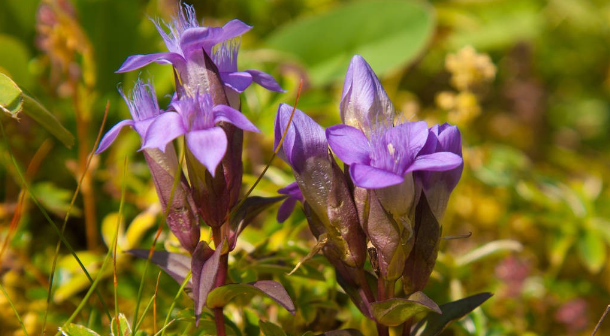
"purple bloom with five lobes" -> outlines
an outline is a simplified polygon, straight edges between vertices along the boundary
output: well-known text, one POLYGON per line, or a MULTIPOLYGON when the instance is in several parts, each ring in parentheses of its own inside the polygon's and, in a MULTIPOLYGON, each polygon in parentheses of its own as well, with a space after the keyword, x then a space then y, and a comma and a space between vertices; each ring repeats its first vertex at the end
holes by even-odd
POLYGON ((244 130, 258 132, 260 131, 240 112, 226 105, 214 105, 209 94, 198 94, 193 97, 186 97, 172 102, 171 107, 177 112, 169 111, 158 116, 155 121, 150 124, 142 148, 158 148, 163 152, 169 142, 182 135, 186 137, 186 144, 195 157, 206 167, 213 177, 217 167, 225 154, 227 147, 227 137, 222 128, 215 124, 219 122, 226 122, 244 130))
POLYGON ((355 55, 352 59, 348 68, 344 84, 340 106, 340 114, 342 122, 347 125, 355 127, 362 131, 369 137, 374 130, 381 126, 387 126, 388 122, 392 123, 395 112, 394 107, 373 70, 361 55, 355 55))
MULTIPOLYGON (((207 92, 207 87, 199 87, 208 84, 201 78, 205 78, 205 64, 201 49, 208 55, 212 55, 212 49, 215 45, 232 40, 249 31, 252 27, 236 19, 230 21, 222 27, 203 27, 199 25, 193 6, 185 4, 183 8, 171 22, 165 25, 169 31, 165 30, 159 22, 154 22, 159 33, 165 42, 168 52, 164 52, 145 55, 135 55, 128 57, 117 71, 119 73, 135 70, 154 62, 161 64, 171 64, 175 67, 183 82, 193 92, 203 89, 207 92)), ((239 92, 243 91, 253 81, 272 91, 283 91, 270 75, 256 70, 248 70, 244 72, 238 72, 236 63, 238 44, 228 44, 235 45, 234 51, 229 47, 220 47, 214 58, 216 64, 220 69, 222 79, 228 87, 239 92)))
POLYGON ((296 205, 297 201, 304 202, 304 198, 301 192, 297 182, 294 182, 279 190, 278 189, 278 193, 283 195, 287 195, 287 198, 283 201, 278 210, 277 219, 278 223, 283 223, 292 213, 296 205))
POLYGON ((114 126, 104 135, 96 152, 97 155, 107 149, 114 141, 123 127, 130 126, 136 130, 142 139, 144 139, 148 128, 153 121, 163 112, 159 108, 154 88, 150 82, 145 83, 138 79, 130 97, 127 97, 121 89, 118 90, 126 103, 128 107, 133 119, 129 119, 121 121, 114 126))
MULTIPOLYGON (((452 169, 440 172, 426 171, 416 172, 416 178, 421 184, 426 195, 431 208, 438 221, 442 219, 451 193, 459 181, 463 170, 463 161, 460 165, 452 169)), ((435 125, 429 129, 429 135, 426 143, 420 152, 420 155, 442 152, 450 152, 462 157, 462 150, 461 135, 457 127, 446 123, 441 125, 435 125)))
POLYGON ((425 122, 408 122, 392 127, 380 129, 372 134, 369 140, 361 130, 345 125, 338 125, 328 128, 326 132, 329 144, 334 153, 345 163, 350 165, 349 172, 356 186, 368 189, 377 189, 400 184, 405 181, 405 175, 415 171, 446 171, 457 167, 462 164, 462 157, 450 152, 436 152, 429 154, 418 155, 426 143, 429 131, 425 122))

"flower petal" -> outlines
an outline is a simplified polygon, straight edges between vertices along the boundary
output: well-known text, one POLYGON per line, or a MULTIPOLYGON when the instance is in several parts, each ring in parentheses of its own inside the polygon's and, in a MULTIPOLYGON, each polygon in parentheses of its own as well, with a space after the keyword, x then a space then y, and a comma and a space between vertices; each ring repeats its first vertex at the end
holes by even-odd
POLYGON ((157 117, 148 128, 142 148, 157 148, 163 152, 165 152, 166 145, 179 136, 185 134, 187 130, 184 125, 182 117, 177 112, 165 112, 157 117))
POLYGON ((215 170, 225 154, 227 147, 227 137, 221 127, 214 127, 212 128, 203 130, 193 131, 186 134, 186 141, 187 145, 193 154, 208 170, 213 177, 215 174, 215 170))
POLYGON ((388 125, 392 123, 394 115, 394 108, 378 78, 368 63, 359 55, 355 55, 351 61, 345 79, 340 106, 340 111, 341 119, 345 124, 358 127, 366 133, 380 125, 388 125))
POLYGON ((272 76, 264 72, 257 70, 250 69, 245 71, 251 75, 254 82, 271 91, 278 92, 286 92, 286 90, 283 90, 272 76))
POLYGON ((235 109, 229 106, 225 105, 217 105, 213 107, 214 119, 214 123, 222 121, 228 122, 243 130, 255 132, 260 132, 260 130, 245 117, 242 113, 235 109))
POLYGON ((164 52, 160 53, 156 53, 144 55, 133 55, 128 57, 121 66, 115 73, 122 73, 127 72, 138 69, 147 65, 153 62, 156 62, 160 64, 172 64, 177 67, 185 62, 184 58, 180 55, 175 53, 169 52, 164 52))
POLYGON ((368 164, 370 163, 370 146, 368 140, 363 132, 353 127, 345 125, 337 125, 331 127, 326 130, 326 135, 329 144, 334 153, 346 164, 350 165, 355 163, 368 164))
MULTIPOLYGON (((299 173, 306 160, 312 157, 326 157, 328 152, 328 144, 325 135, 324 129, 308 116, 297 108, 283 143, 283 151, 287 162, 299 173)), ((278 115, 276 119, 275 132, 275 146, 277 147, 282 135, 288 124, 293 108, 286 104, 281 104, 278 110, 278 115)))
POLYGON ((391 172, 366 165, 357 163, 351 165, 349 171, 355 185, 362 188, 371 189, 375 189, 382 188, 402 183, 404 178, 391 172))
POLYGON ((248 86, 250 86, 253 80, 251 75, 247 72, 224 72, 219 74, 225 85, 239 93, 243 92, 248 86))
POLYGON ((278 222, 279 223, 283 223, 292 213, 293 212, 297 202, 297 199, 288 197, 290 198, 285 199, 278 209, 277 217, 276 218, 278 222))
POLYGON ((445 151, 461 155, 462 153, 461 135, 457 127, 446 123, 438 126, 438 140, 442 151, 445 151))
POLYGON ((438 152, 432 154, 422 155, 418 156, 413 163, 408 167, 407 172, 418 171, 444 171, 452 169, 457 167, 461 165, 463 161, 461 157, 453 153, 447 152, 438 152))
POLYGON ((94 154, 98 154, 102 152, 107 149, 117 137, 121 129, 126 126, 133 126, 134 124, 133 120, 128 120, 121 121, 112 127, 104 136, 101 140, 98 148, 94 154))
POLYGON ((220 42, 234 38, 239 36, 249 31, 252 27, 237 19, 233 19, 225 24, 222 28, 222 34, 217 38, 221 38, 220 42))

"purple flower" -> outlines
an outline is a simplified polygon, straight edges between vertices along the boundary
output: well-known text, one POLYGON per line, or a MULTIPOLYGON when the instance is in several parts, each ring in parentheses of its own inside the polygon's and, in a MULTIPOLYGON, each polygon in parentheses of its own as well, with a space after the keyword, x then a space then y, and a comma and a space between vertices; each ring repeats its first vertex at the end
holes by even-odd
POLYGON ((213 106, 212 100, 209 94, 198 94, 194 97, 185 97, 170 104, 176 112, 169 111, 158 116, 154 122, 150 124, 142 148, 158 148, 163 152, 169 142, 181 135, 185 135, 186 144, 195 157, 206 167, 213 177, 217 166, 222 159, 227 149, 227 138, 222 128, 214 125, 219 122, 228 122, 241 129, 249 131, 260 132, 241 112, 225 105, 219 105, 213 106))
POLYGON ((297 201, 304 202, 304 198, 298 186, 297 182, 294 182, 283 188, 278 190, 279 195, 280 194, 288 196, 283 202, 280 206, 277 216, 277 221, 282 224, 292 213, 296 205, 297 201))
POLYGON ((350 166, 349 170, 353 181, 357 186, 368 189, 377 189, 399 184, 403 182, 407 174, 414 171, 443 171, 455 168, 462 164, 461 156, 448 152, 435 152, 430 154, 418 155, 426 143, 429 131, 424 121, 418 122, 407 122, 393 127, 381 128, 371 134, 370 141, 362 131, 348 125, 338 125, 328 128, 326 132, 329 144, 333 151, 342 161, 350 166))
POLYGON ((366 61, 359 55, 355 55, 352 59, 348 68, 344 84, 340 106, 340 113, 341 119, 344 124, 358 128, 368 136, 370 136, 371 131, 382 125, 392 124, 395 112, 394 107, 374 72, 366 61))
POLYGON ((171 22, 164 24, 169 31, 165 30, 159 22, 154 22, 157 29, 164 41, 168 51, 145 55, 134 55, 127 58, 117 72, 128 72, 142 67, 154 62, 161 64, 173 64, 181 78, 183 84, 193 92, 207 92, 207 83, 205 79, 205 64, 203 52, 209 55, 213 55, 214 61, 220 69, 222 79, 228 87, 238 92, 242 92, 253 81, 272 91, 283 91, 270 75, 256 70, 248 70, 244 72, 237 72, 237 51, 240 43, 235 43, 234 39, 249 31, 252 27, 237 19, 229 21, 222 27, 207 27, 199 25, 193 6, 184 4, 183 8, 171 22), (222 44, 213 54, 213 47, 222 43, 222 44))
POLYGON ((254 82, 271 91, 280 92, 286 92, 279 85, 272 76, 261 71, 252 69, 241 72, 237 71, 237 59, 239 47, 239 43, 235 40, 230 40, 222 43, 216 50, 212 56, 212 59, 219 69, 221 79, 227 87, 239 93, 243 92, 252 82, 254 82))
POLYGON ((154 87, 150 82, 144 83, 139 79, 135 85, 130 97, 127 97, 121 89, 118 90, 126 103, 132 116, 132 119, 123 120, 114 126, 104 135, 96 152, 97 155, 107 149, 117 137, 121 129, 126 126, 130 126, 136 130, 143 140, 148 128, 151 124, 163 111, 159 109, 154 87))
MULTIPOLYGON (((421 184, 426 195, 431 208, 433 212, 439 221, 442 219, 445 210, 451 193, 459 181, 463 170, 463 162, 458 166, 450 170, 436 172, 428 171, 417 172, 416 178, 421 184)), ((446 123, 441 125, 435 125, 429 129, 429 135, 426 143, 419 154, 423 155, 441 152, 451 152, 462 158, 461 136, 457 127, 446 123)))
MULTIPOLYGON (((302 111, 296 109, 290 125, 287 130, 282 146, 282 150, 278 153, 281 158, 292 166, 296 173, 300 174, 302 173, 308 159, 315 157, 321 157, 328 162, 328 143, 325 136, 324 129, 302 111)), ((280 140, 288 125, 292 112, 294 108, 286 104, 280 104, 275 122, 275 149, 279 144, 280 140)))

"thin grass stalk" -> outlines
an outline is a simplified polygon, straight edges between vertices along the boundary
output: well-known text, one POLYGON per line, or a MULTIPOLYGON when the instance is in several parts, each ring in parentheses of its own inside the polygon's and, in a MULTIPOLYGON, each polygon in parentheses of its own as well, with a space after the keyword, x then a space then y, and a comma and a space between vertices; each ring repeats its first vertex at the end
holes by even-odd
POLYGON ((29 336, 26 329, 24 324, 17 310, 1 282, 0 283, 0 290, 2 291, 14 312, 19 323, 22 329, 22 330, 26 336, 29 336))
MULTIPOLYGON (((52 296, 52 290, 55 271, 59 254, 59 250, 61 246, 61 240, 57 243, 51 269, 49 276, 49 287, 47 298, 45 311, 43 320, 42 335, 45 336, 46 323, 52 296)), ((89 169, 95 150, 99 144, 107 118, 109 107, 109 102, 108 100, 100 127, 92 150, 89 155, 86 168, 89 169)), ((81 187, 84 176, 83 174, 78 182, 65 216, 64 219, 61 230, 61 237, 64 234, 71 211, 75 203, 81 187)), ((102 302, 108 318, 111 319, 111 315, 103 300, 102 302)))

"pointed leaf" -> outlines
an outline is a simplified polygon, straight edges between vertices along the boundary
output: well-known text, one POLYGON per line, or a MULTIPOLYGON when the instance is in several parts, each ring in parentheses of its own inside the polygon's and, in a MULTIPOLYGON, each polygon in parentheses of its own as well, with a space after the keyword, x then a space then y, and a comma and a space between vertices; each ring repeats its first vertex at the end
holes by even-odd
POLYGON ((375 319, 380 323, 387 326, 397 326, 402 324, 409 319, 422 312, 434 312, 440 314, 441 312, 437 304, 421 292, 416 292, 407 299, 399 298, 395 298, 383 301, 372 303, 372 313, 375 319))
POLYGON ((71 323, 66 327, 58 328, 62 335, 67 336, 100 336, 100 335, 84 326, 71 323))
MULTIPOLYGON (((154 251, 150 262, 152 262, 160 267, 168 274, 179 283, 183 282, 190 271, 191 263, 191 258, 185 255, 163 251, 154 251)), ((148 257, 149 250, 143 249, 133 249, 126 252, 143 259, 147 259, 148 257)), ((190 287, 188 284, 186 288, 190 287)))
POLYGON ((131 328, 124 314, 120 313, 119 316, 119 321, 118 325, 120 328, 120 332, 117 328, 117 322, 115 318, 112 319, 111 326, 111 336, 130 336, 132 332, 131 328))
POLYGON ((11 115, 12 118, 18 119, 18 113, 22 110, 23 102, 23 95, 21 90, 16 83, 15 83, 7 76, 0 72, 0 110, 1 110, 11 115))
POLYGON ((0 72, 0 109, 10 114, 13 118, 17 118, 17 114, 22 111, 38 123, 59 140, 67 147, 70 148, 74 145, 74 137, 56 118, 56 117, 37 101, 27 94, 22 92, 20 88, 8 77, 0 72))
POLYGON ((235 233, 231 247, 234 248, 237 238, 246 226, 259 214, 277 202, 285 199, 285 196, 274 197, 268 198, 270 197, 250 196, 240 206, 239 208, 233 211, 230 217, 230 225, 234 232, 235 233))
POLYGON ((434 15, 431 7, 421 2, 413 1, 366 1, 347 4, 315 16, 297 20, 277 30, 267 41, 272 48, 291 53, 310 69, 310 76, 315 86, 343 78, 351 58, 355 54, 360 54, 366 59, 379 76, 404 66, 413 61, 423 50, 433 35, 434 27, 434 15))
POLYGON ((489 293, 480 293, 469 297, 441 305, 440 308, 443 314, 430 313, 421 321, 415 326, 414 330, 412 330, 411 335, 430 336, 435 336, 440 334, 450 323, 463 317, 488 300, 493 294, 489 293), (425 328, 421 334, 417 332, 425 325, 425 328))
POLYGON ((209 293, 207 300, 207 306, 210 308, 218 308, 223 307, 229 303, 234 298, 240 295, 244 295, 253 296, 259 294, 263 294, 271 298, 286 309, 289 312, 294 315, 296 311, 294 304, 286 291, 281 284, 275 281, 267 280, 244 284, 230 284, 218 287, 209 293))
POLYGON ((261 320, 259 322, 259 326, 261 331, 263 335, 268 336, 286 336, 286 334, 282 329, 282 328, 270 322, 265 322, 261 320))
POLYGON ((198 323, 203 307, 207 300, 208 294, 215 284, 217 274, 220 263, 220 258, 224 244, 224 240, 214 251, 209 247, 205 241, 201 241, 198 245, 193 254, 191 267, 193 275, 193 293, 195 304, 195 309, 196 325, 198 323))

